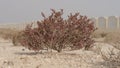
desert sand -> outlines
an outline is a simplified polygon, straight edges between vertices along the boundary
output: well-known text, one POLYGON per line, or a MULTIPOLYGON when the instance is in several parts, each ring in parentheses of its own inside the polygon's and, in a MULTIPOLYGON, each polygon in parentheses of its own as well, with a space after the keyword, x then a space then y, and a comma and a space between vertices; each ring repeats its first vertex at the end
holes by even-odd
MULTIPOLYGON (((0 68, 120 68, 120 63, 115 64, 107 63, 104 59, 101 54, 100 54, 95 51, 95 47, 90 50, 91 51, 86 51, 82 49, 80 50, 68 51, 64 51, 60 53, 58 53, 54 51, 52 53, 44 51, 42 52, 44 53, 38 53, 36 54, 35 52, 27 50, 27 49, 21 46, 13 46, 13 44, 8 40, 0 39, 0 68)), ((105 54, 106 56, 106 53, 108 57, 108 50, 105 54)), ((95 45, 99 45, 99 43, 95 43, 95 45)), ((103 42, 102 45, 104 45, 103 42)), ((120 51, 118 50, 117 50, 118 52, 120 51)), ((104 54, 104 49, 103 52, 104 54)), ((109 49, 109 46, 108 47, 109 49)), ((101 49, 102 51, 102 48, 101 49)))

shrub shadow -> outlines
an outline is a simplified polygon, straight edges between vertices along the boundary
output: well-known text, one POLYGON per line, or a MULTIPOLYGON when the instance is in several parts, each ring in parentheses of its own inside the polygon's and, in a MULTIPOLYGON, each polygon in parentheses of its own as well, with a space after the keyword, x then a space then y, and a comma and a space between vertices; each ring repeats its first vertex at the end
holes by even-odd
POLYGON ((16 52, 13 54, 20 55, 33 55, 44 54, 41 52, 16 52))

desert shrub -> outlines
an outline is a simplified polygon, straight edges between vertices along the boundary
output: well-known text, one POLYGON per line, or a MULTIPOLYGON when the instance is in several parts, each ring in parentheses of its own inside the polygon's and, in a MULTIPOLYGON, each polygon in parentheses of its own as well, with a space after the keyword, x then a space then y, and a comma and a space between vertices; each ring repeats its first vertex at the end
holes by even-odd
POLYGON ((71 49, 79 49, 85 47, 85 49, 88 49, 91 45, 92 44, 94 43, 94 40, 91 39, 91 35, 95 30, 94 23, 89 19, 85 16, 82 16, 78 13, 73 14, 71 13, 68 17, 68 18, 64 20, 62 17, 63 13, 63 10, 59 11, 54 11, 56 10, 51 9, 52 11, 51 15, 47 17, 43 14, 45 13, 41 13, 44 18, 43 20, 39 21, 37 21, 37 26, 39 27, 34 27, 33 29, 32 24, 27 25, 24 31, 23 30, 23 35, 21 40, 21 44, 25 47, 31 50, 38 51, 45 48, 53 49, 59 52, 63 51, 61 50, 67 47, 71 47, 71 49), (69 45, 66 44, 71 44, 71 46, 69 45))

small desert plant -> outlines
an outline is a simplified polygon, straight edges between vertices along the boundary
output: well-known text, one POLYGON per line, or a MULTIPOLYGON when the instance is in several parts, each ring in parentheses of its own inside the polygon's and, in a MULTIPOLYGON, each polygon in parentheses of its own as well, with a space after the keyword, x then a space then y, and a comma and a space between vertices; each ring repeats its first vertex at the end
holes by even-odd
POLYGON ((101 37, 106 37, 107 35, 107 33, 103 32, 102 34, 101 32, 101 37))
POLYGON ((18 32, 12 36, 12 39, 11 39, 14 46, 18 46, 20 43, 20 39, 21 39, 23 35, 22 36, 22 31, 20 31, 18 32))
POLYGON ((52 12, 51 15, 47 17, 43 14, 45 13, 41 13, 44 18, 43 20, 39 21, 37 21, 37 23, 38 27, 33 28, 32 25, 32 24, 27 25, 25 30, 23 31, 23 35, 21 39, 21 44, 25 47, 26 47, 31 50, 38 51, 45 48, 53 49, 59 52, 63 51, 61 50, 67 47, 71 47, 71 49, 79 49, 85 47, 85 49, 87 49, 95 42, 91 39, 91 35, 95 30, 94 23, 89 19, 85 16, 82 16, 78 14, 80 13, 70 14, 67 19, 64 20, 62 17, 63 13, 63 10, 59 11, 58 12, 52 9, 51 8, 52 12), (69 46, 66 44, 71 44, 71 46, 69 46))
POLYGON ((108 34, 108 32, 103 30, 96 30, 92 35, 93 38, 105 38, 108 34))

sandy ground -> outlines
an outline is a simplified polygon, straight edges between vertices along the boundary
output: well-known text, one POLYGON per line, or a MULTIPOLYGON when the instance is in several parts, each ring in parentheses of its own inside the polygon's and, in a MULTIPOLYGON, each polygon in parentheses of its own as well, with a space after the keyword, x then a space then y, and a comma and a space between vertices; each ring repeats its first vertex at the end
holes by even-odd
MULTIPOLYGON (((52 53, 48 53, 46 52, 41 54, 41 53, 36 54, 36 53, 33 52, 26 49, 23 48, 25 47, 17 46, 13 46, 13 44, 8 41, 4 40, 1 39, 0 42, 0 68, 110 68, 109 65, 105 65, 104 62, 106 62, 102 59, 101 55, 99 55, 91 51, 78 50, 72 51, 65 51, 61 53, 54 52, 52 53)), ((116 66, 118 67, 114 67, 116 68, 120 68, 120 67, 116 66)))

